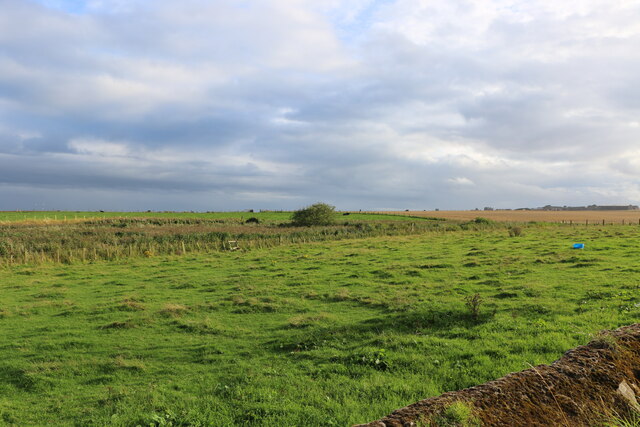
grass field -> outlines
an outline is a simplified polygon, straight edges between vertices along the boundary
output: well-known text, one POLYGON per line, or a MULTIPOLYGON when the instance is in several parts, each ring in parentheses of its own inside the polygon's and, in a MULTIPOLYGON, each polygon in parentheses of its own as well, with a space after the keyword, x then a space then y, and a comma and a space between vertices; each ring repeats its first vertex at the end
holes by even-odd
MULTIPOLYGON (((466 211, 391 211, 369 212, 350 212, 347 217, 340 213, 336 213, 336 220, 348 219, 354 221, 407 221, 423 219, 437 219, 460 221, 469 221, 479 217, 485 218, 499 222, 521 223, 534 222, 563 223, 571 223, 577 225, 590 225, 633 224, 640 225, 640 210, 596 211, 546 211, 504 210, 484 211, 468 210, 466 211)), ((54 221, 60 220, 65 221, 106 218, 124 218, 207 219, 211 220, 222 219, 235 219, 241 221, 253 217, 268 222, 284 222, 289 220, 292 213, 287 211, 247 212, 93 212, 56 211, 0 211, 0 222, 14 222, 39 220, 54 221)))
POLYGON ((292 226, 291 222, 265 217, 261 219, 253 217, 246 220, 239 218, 200 218, 186 217, 164 218, 130 218, 125 217, 78 219, 34 219, 0 222, 0 266, 28 263, 67 263, 155 256, 156 255, 206 253, 240 248, 245 250, 297 243, 390 235, 413 234, 436 230, 443 231, 465 227, 489 227, 493 224, 479 224, 474 221, 467 223, 454 223, 440 220, 414 219, 406 217, 388 217, 381 215, 341 215, 335 224, 321 227, 308 227, 292 226))
POLYGON ((261 249, 127 258, 105 261, 11 265, 0 270, 0 425, 341 425, 369 421, 422 398, 477 384, 536 364, 554 361, 567 349, 586 342, 597 331, 636 322, 640 313, 639 246, 640 228, 631 226, 583 227, 533 225, 524 228, 522 237, 509 237, 506 228, 426 230, 415 234, 287 244, 261 249), (482 300, 475 314, 466 302, 477 293, 482 300), (571 250, 574 242, 586 243, 585 250, 571 250))
MULTIPOLYGON (((290 220, 292 212, 288 211, 242 212, 113 212, 78 211, 0 211, 0 222, 50 221, 68 221, 94 219, 125 218, 195 219, 209 220, 232 219, 242 221, 253 217, 265 222, 285 222, 290 220)), ((351 220, 388 221, 406 221, 411 219, 404 215, 388 214, 383 212, 377 213, 362 213, 352 212, 345 216, 342 212, 335 215, 336 220, 347 219, 351 220)))
POLYGON ((494 221, 507 222, 519 222, 524 223, 533 221, 538 222, 561 223, 569 223, 585 225, 636 224, 640 226, 640 210, 591 211, 547 211, 505 210, 483 211, 469 210, 467 211, 407 211, 385 212, 386 215, 397 215, 415 217, 438 218, 451 220, 466 221, 479 217, 483 217, 494 221))

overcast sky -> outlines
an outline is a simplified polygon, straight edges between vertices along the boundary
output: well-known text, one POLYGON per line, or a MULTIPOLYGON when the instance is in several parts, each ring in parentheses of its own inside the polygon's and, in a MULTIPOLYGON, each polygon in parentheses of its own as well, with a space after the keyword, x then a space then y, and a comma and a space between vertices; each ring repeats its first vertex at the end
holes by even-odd
POLYGON ((28 209, 181 210, 290 209, 323 200, 343 209, 470 209, 487 206, 510 208, 545 205, 640 204, 640 1, 631 0, 203 0, 0 0, 0 210, 28 209))

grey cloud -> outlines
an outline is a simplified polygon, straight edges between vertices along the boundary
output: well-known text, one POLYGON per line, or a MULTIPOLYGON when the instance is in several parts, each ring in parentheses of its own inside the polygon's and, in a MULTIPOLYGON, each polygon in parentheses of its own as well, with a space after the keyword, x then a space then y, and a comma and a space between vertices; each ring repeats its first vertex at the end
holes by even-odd
MULTIPOLYGON (((31 2, 4 0, 0 29, 0 183, 5 185, 5 209, 11 209, 11 200, 28 205, 28 197, 16 195, 19 188, 28 188, 34 199, 45 199, 43 188, 69 203, 94 189, 105 192, 119 208, 144 209, 152 199, 141 196, 139 205, 131 194, 154 193, 154 208, 243 208, 252 197, 266 208, 293 208, 322 199, 344 208, 467 208, 488 205, 507 207, 561 203, 639 202, 632 160, 625 160, 639 139, 637 92, 640 61, 636 48, 639 35, 630 16, 640 17, 637 8, 603 14, 598 4, 581 16, 526 7, 523 21, 498 13, 486 22, 482 8, 491 8, 492 2, 483 0, 467 17, 467 9, 426 10, 420 2, 399 1, 368 5, 366 22, 338 29, 308 1, 246 3, 243 9, 228 1, 212 3, 200 0, 140 2, 123 6, 104 1, 102 7, 72 15, 31 2), (122 146, 122 153, 79 152, 72 145, 78 139, 89 145, 122 146), (406 19, 424 14, 417 27, 406 19), (458 13, 460 22, 453 24, 447 13, 458 13), (200 203, 205 193, 215 201, 200 203)), ((351 20, 328 14, 339 23, 351 20)))

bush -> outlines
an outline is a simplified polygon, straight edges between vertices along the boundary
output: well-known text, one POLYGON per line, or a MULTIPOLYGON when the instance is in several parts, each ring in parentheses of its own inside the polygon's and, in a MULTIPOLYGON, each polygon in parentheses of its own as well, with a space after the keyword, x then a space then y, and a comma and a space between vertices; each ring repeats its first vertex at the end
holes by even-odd
POLYGON ((494 222, 484 217, 477 217, 472 221, 476 224, 491 224, 494 222))
POLYGON ((324 203, 317 203, 294 212, 292 218, 293 225, 300 226, 329 225, 334 223, 335 207, 324 203))
POLYGON ((253 223, 258 224, 260 223, 260 221, 259 219, 255 217, 250 217, 252 218, 248 218, 245 222, 245 224, 249 224, 253 223))
POLYGON ((515 226, 514 226, 509 229, 509 236, 512 237, 519 237, 523 235, 523 231, 521 227, 515 226))

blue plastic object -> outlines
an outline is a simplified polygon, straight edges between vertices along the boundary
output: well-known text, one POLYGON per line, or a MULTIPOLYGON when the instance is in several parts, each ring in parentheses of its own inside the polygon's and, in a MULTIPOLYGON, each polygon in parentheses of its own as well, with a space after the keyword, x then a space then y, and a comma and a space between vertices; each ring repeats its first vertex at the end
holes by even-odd
POLYGON ((573 249, 584 249, 584 243, 576 243, 574 244, 573 245, 573 249))

